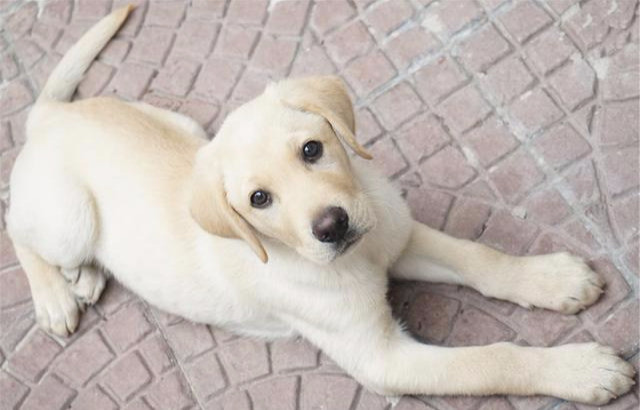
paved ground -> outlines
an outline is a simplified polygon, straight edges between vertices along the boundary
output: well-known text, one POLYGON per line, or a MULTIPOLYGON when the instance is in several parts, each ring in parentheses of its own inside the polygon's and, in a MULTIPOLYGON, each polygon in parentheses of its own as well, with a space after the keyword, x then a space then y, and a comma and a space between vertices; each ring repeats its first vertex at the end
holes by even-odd
MULTIPOLYGON (((607 295, 594 307, 575 317, 521 309, 507 303, 486 300, 471 290, 413 283, 393 284, 390 299, 417 339, 454 346, 509 340, 524 344, 547 345, 594 339, 611 345, 638 364, 638 111, 639 81, 637 4, 634 0, 547 1, 463 0, 311 1, 192 1, 143 2, 92 68, 79 90, 80 97, 113 93, 128 99, 139 99, 190 114, 213 134, 228 111, 260 92, 269 79, 313 73, 338 73, 347 81, 358 108, 359 139, 368 145, 386 174, 403 187, 417 219, 457 236, 472 238, 518 254, 536 254, 566 248, 588 258, 608 282, 607 295)), ((367 392, 305 341, 264 341, 241 338, 164 314, 111 283, 99 304, 84 315, 78 334, 67 340, 53 339, 36 328, 28 287, 0 222, 2 233, 0 284, 0 408, 95 409, 109 408, 348 409, 382 409, 390 406, 383 398, 367 392)), ((13 160, 22 143, 25 117, 50 69, 81 33, 122 0, 48 1, 27 2, 0 0, 0 131, 2 210, 8 203, 8 179, 13 160)), ((404 398, 396 409, 494 409, 583 408, 548 398, 418 398, 404 398)), ((638 407, 638 391, 616 401, 610 408, 623 409, 638 407)))

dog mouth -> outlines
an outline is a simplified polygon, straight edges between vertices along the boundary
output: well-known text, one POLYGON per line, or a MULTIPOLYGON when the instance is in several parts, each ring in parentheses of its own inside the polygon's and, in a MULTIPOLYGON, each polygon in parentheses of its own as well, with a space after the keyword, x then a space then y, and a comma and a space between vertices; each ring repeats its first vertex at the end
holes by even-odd
POLYGON ((344 238, 338 243, 336 245, 336 255, 343 255, 351 248, 359 242, 367 231, 350 230, 346 234, 344 238))

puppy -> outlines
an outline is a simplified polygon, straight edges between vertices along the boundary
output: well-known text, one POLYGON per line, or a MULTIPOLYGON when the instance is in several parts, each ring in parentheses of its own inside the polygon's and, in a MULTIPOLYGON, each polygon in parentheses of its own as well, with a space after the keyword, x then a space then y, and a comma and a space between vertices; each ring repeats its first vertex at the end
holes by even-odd
POLYGON ((315 344, 366 387, 381 394, 549 395, 585 403, 603 404, 629 390, 635 370, 610 348, 593 343, 540 348, 501 343, 480 347, 448 348, 423 345, 413 340, 392 317, 386 298, 388 277, 466 285, 488 296, 572 315, 595 301, 602 292, 603 281, 580 259, 565 253, 526 257, 509 256, 476 243, 453 238, 414 221, 399 193, 365 161, 371 157, 356 140, 352 106, 342 82, 332 76, 285 80, 268 86, 264 93, 231 113, 210 143, 199 125, 185 116, 143 104, 102 97, 69 103, 87 67, 124 21, 131 8, 114 11, 87 32, 54 69, 27 121, 27 142, 15 163, 11 178, 11 207, 7 223, 18 257, 28 277, 38 321, 45 330, 64 336, 74 332, 79 319, 79 305, 96 303, 106 281, 97 264, 105 267, 124 285, 159 308, 195 321, 222 327, 244 334, 271 337, 301 335, 315 344), (350 159, 345 146, 362 158, 350 159))

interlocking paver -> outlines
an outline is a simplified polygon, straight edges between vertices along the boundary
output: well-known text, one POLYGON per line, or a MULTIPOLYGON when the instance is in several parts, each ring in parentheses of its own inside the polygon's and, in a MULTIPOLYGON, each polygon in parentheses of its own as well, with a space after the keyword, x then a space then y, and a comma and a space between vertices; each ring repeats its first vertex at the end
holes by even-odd
MULTIPOLYGON (((134 0, 138 7, 92 66, 79 87, 78 98, 108 93, 189 114, 213 135, 228 112, 260 92, 269 81, 291 75, 336 73, 345 79, 356 105, 358 138, 374 155, 376 164, 402 188, 417 220, 459 237, 477 240, 517 254, 570 250, 584 256, 607 281, 607 293, 591 308, 576 317, 514 307, 511 303, 485 299, 478 292, 441 285, 391 284, 391 299, 396 312, 420 340, 447 345, 474 345, 505 340, 538 345, 595 340, 610 344, 638 361, 638 164, 639 68, 637 0, 438 0, 228 0, 158 1, 134 0)), ((5 222, 0 222, 0 408, 69 407, 76 409, 228 408, 325 408, 389 409, 386 399, 362 389, 325 355, 304 340, 259 341, 189 322, 150 307, 112 280, 97 306, 85 312, 77 336, 56 340, 36 329, 29 288, 7 236, 5 222)), ((0 12, 0 208, 7 210, 9 173, 24 141, 27 112, 47 77, 64 52, 101 16, 131 0, 47 0, 4 2, 0 12)), ((395 409, 496 409, 585 408, 543 398, 429 398, 403 398, 395 409)), ((638 397, 627 394, 608 408, 637 408, 638 397)))

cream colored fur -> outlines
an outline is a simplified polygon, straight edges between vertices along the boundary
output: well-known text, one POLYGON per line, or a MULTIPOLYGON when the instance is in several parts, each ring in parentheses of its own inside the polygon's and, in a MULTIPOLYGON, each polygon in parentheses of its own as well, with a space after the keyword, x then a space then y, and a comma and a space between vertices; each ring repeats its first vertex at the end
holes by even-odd
POLYGON ((104 285, 104 275, 95 266, 104 266, 127 287, 157 307, 197 322, 219 326, 244 334, 271 337, 299 334, 318 346, 366 387, 386 395, 411 394, 541 394, 600 405, 630 389, 634 369, 609 348, 594 344, 575 344, 549 348, 521 347, 507 342, 481 347, 447 348, 420 344, 407 335, 393 319, 386 298, 389 271, 395 278, 460 284, 472 287, 489 296, 572 315, 596 301, 604 283, 583 261, 566 253, 527 257, 508 256, 479 244, 453 238, 414 221, 398 192, 363 159, 349 159, 343 142, 364 158, 370 155, 355 141, 352 105, 340 81, 330 76, 281 81, 268 87, 262 95, 237 109, 227 118, 213 142, 206 141, 204 131, 188 117, 142 104, 103 97, 67 103, 88 64, 118 28, 130 9, 119 10, 107 17, 69 52, 54 72, 28 119, 27 141, 12 171, 9 231, 30 283, 38 321, 42 327, 61 336, 73 333, 78 323, 80 305, 95 303, 104 285), (350 224, 364 236, 344 255, 311 236, 312 218, 328 206, 341 206, 349 213, 350 224), (324 155, 315 165, 302 162, 299 149, 310 138, 324 143, 324 155), (250 207, 249 196, 257 187, 271 190, 274 204, 264 210, 250 207))

